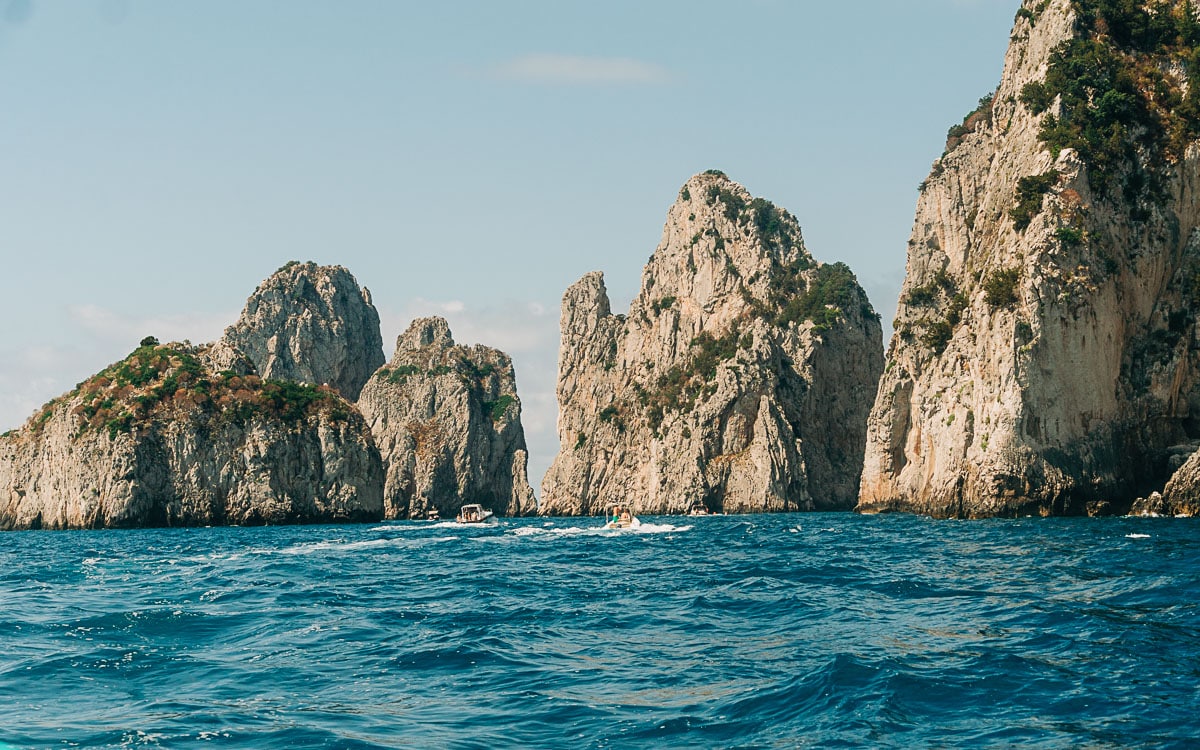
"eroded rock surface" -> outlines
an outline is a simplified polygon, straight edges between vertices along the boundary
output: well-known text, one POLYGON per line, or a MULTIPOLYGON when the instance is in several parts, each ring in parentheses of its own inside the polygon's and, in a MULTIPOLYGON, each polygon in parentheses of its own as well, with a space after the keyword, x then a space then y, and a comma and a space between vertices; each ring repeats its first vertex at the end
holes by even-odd
POLYGON ((387 518, 424 518, 430 509, 437 509, 443 518, 453 516, 464 503, 478 503, 500 515, 522 515, 534 512, 537 504, 527 478, 527 453, 512 362, 506 354, 488 346, 456 346, 445 319, 435 317, 416 320, 398 339, 394 356, 363 388, 358 405, 372 430, 386 466, 385 502, 387 518))
POLYGON ((208 347, 147 344, 45 407, 21 429, 0 437, 0 528, 83 528, 265 524, 365 521, 382 518, 383 468, 366 424, 352 406, 330 388, 274 381, 213 365, 208 347))
POLYGON ((870 418, 859 511, 900 510, 954 517, 1126 513, 1134 498, 1162 488, 1171 473, 1171 447, 1200 438, 1200 345, 1195 318, 1200 292, 1200 156, 1194 57, 1200 35, 1185 3, 1120 4, 1083 0, 1026 1, 1016 19, 999 88, 951 132, 946 151, 922 187, 888 362, 870 418))
POLYGON ((330 385, 351 401, 355 401, 367 380, 384 362, 379 317, 368 290, 361 288, 348 270, 340 266, 320 266, 292 261, 264 281, 250 297, 238 321, 224 332, 223 343, 246 356, 262 378, 330 385))
POLYGON ((609 503, 629 504, 640 513, 679 513, 700 502, 713 511, 744 512, 851 508, 855 501, 862 459, 865 420, 883 364, 879 321, 849 269, 842 264, 819 264, 806 250, 795 218, 715 171, 689 179, 669 212, 662 240, 643 273, 641 288, 627 315, 613 315, 601 273, 589 273, 569 289, 563 297, 558 387, 560 451, 543 481, 540 511, 545 514, 597 514, 609 503))

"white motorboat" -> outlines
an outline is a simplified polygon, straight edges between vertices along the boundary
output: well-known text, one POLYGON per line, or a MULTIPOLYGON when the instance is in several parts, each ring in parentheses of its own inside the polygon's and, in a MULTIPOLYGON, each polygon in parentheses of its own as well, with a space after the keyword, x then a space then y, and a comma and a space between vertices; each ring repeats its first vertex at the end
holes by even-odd
POLYGON ((456 523, 469 524, 496 523, 494 513, 478 504, 466 504, 462 506, 456 519, 456 523))

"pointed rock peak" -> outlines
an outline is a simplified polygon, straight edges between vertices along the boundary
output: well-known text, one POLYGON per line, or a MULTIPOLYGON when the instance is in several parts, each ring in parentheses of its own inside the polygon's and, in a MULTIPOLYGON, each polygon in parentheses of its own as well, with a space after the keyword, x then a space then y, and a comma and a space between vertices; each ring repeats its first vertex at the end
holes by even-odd
POLYGON ((606 315, 609 310, 609 301, 602 271, 593 271, 587 273, 567 290, 566 295, 579 302, 590 303, 589 307, 600 307, 606 315))
POLYGON ((611 315, 611 306, 604 281, 603 272, 594 271, 586 274, 578 281, 568 288, 563 297, 560 322, 560 329, 564 332, 587 332, 594 331, 600 320, 604 319, 611 315))
POLYGON ((414 351, 433 346, 440 348, 448 348, 455 345, 448 323, 444 318, 437 316, 415 319, 403 334, 397 338, 396 352, 414 351))
POLYGON ((745 187, 718 170, 709 170, 691 177, 681 188, 677 199, 668 212, 667 225, 667 240, 673 238, 676 245, 694 246, 708 237, 719 251, 723 248, 726 240, 735 240, 740 237, 751 238, 754 244, 778 245, 803 247, 803 242, 798 221, 787 211, 776 206, 767 199, 753 196, 745 187))
POLYGON ((364 289, 360 289, 357 281, 346 267, 339 265, 321 266, 312 261, 302 262, 293 260, 282 266, 260 284, 258 291, 283 288, 294 290, 308 290, 331 286, 344 290, 352 289, 355 294, 370 305, 370 296, 364 289))
POLYGON ((225 331, 223 343, 246 356, 262 377, 332 385, 350 400, 356 399, 363 384, 384 361, 378 314, 366 293, 346 268, 290 261, 261 283, 248 299, 239 320, 225 331))
POLYGON ((295 278, 301 274, 310 273, 320 268, 315 262, 311 261, 303 262, 292 260, 286 263, 278 269, 266 280, 269 281, 277 277, 295 278))
POLYGON ((464 503, 480 503, 500 516, 532 513, 537 504, 528 482, 524 433, 520 421, 520 405, 511 357, 498 350, 482 345, 456 346, 446 319, 432 316, 414 320, 397 340, 395 353, 389 365, 381 368, 363 389, 358 405, 371 428, 385 465, 385 513, 388 518, 424 518, 431 508, 446 516, 456 513, 464 503))
POLYGON ((676 205, 687 205, 691 212, 702 206, 711 207, 720 202, 723 197, 730 197, 737 204, 748 202, 752 197, 745 187, 729 178, 723 171, 712 169, 692 176, 680 190, 676 205))

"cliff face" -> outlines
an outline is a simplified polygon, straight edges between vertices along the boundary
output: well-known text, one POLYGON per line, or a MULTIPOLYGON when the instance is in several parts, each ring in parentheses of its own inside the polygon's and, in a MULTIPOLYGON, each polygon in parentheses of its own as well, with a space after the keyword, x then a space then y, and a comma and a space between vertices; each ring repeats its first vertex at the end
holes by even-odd
POLYGON ((641 288, 627 315, 612 315, 601 273, 588 274, 568 290, 563 298, 558 386, 560 451, 543 481, 540 511, 546 514, 596 514, 608 503, 629 503, 640 513, 683 513, 697 501, 716 511, 741 512, 852 508, 861 469, 864 421, 883 365, 879 320, 847 267, 816 263, 805 249, 797 222, 790 214, 749 193, 717 171, 689 179, 669 212, 662 240, 643 273, 641 288))
POLYGON ((382 517, 383 466, 362 417, 332 389, 265 380, 231 370, 216 372, 205 348, 147 343, 121 362, 115 364, 35 414, 23 429, 0 437, 0 528, 83 528, 364 521, 382 517))
POLYGON ((320 266, 292 261, 265 280, 248 300, 239 320, 225 331, 223 342, 245 356, 263 378, 329 385, 353 402, 368 379, 384 362, 379 318, 368 291, 360 288, 351 273, 341 266, 320 266))
POLYGON ((1169 475, 1170 447, 1200 437, 1200 348, 1195 313, 1200 297, 1200 170, 1200 87, 1188 84, 1200 71, 1198 26, 1187 3, 1159 3, 1151 11, 1091 0, 1026 1, 1017 16, 999 88, 950 133, 946 152, 922 187, 888 361, 869 423, 859 511, 901 510, 958 517, 1125 512, 1137 495, 1161 488, 1169 475))
POLYGON ((444 516, 454 515, 463 503, 479 503, 500 515, 521 515, 533 512, 537 504, 527 478, 527 454, 512 362, 503 352, 484 346, 467 347, 455 345, 445 319, 435 318, 418 319, 398 338, 394 358, 364 386, 358 405, 371 428, 386 465, 385 504, 387 518, 422 518, 434 507, 444 516))

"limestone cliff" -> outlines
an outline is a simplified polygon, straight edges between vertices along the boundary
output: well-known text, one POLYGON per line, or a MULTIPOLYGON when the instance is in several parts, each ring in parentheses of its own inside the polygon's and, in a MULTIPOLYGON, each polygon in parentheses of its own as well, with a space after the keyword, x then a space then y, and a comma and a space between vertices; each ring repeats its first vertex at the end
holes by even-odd
POLYGON ((364 387, 358 404, 380 448, 386 468, 385 505, 387 518, 423 518, 433 508, 444 517, 453 516, 464 503, 478 503, 500 515, 523 515, 534 511, 536 502, 527 478, 527 453, 512 362, 505 353, 485 346, 464 347, 455 344, 445 319, 434 317, 415 320, 398 339, 394 356, 364 387))
POLYGON ((540 511, 545 514, 596 514, 609 502, 628 503, 642 513, 679 513, 700 501, 713 511, 740 512, 852 508, 861 468, 866 414, 882 368, 881 330, 878 319, 850 271, 843 264, 819 264, 807 253, 795 218, 714 171, 689 179, 668 214, 662 240, 642 274, 641 288, 627 315, 613 315, 601 273, 589 273, 567 291, 563 299, 558 387, 560 451, 543 481, 540 511))
POLYGON ((179 344, 161 345, 149 338, 133 353, 46 406, 21 429, 0 436, 0 528, 82 528, 363 521, 382 517, 383 466, 365 423, 353 407, 328 387, 259 379, 247 362, 240 369, 215 370, 208 349, 179 344))
POLYGON ((1171 447, 1200 437, 1200 346, 1195 317, 1200 298, 1200 147, 1200 53, 1200 29, 1189 2, 1117 3, 1094 0, 1027 0, 1018 11, 999 88, 950 133, 946 151, 922 186, 887 366, 870 419, 859 510, 901 510, 956 517, 1125 512, 1136 496, 1164 487, 1171 447))
POLYGON ((226 330, 222 343, 245 355, 262 378, 330 385, 351 401, 356 400, 363 385, 384 362, 379 318, 368 291, 360 288, 348 270, 340 266, 320 266, 292 261, 263 282, 249 299, 238 321, 226 330))

